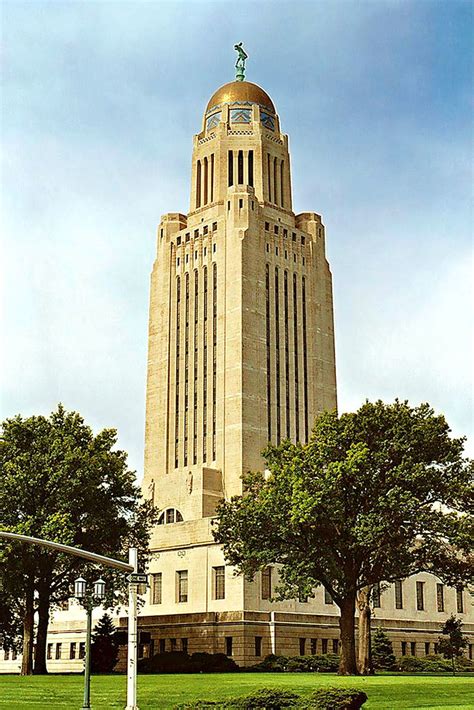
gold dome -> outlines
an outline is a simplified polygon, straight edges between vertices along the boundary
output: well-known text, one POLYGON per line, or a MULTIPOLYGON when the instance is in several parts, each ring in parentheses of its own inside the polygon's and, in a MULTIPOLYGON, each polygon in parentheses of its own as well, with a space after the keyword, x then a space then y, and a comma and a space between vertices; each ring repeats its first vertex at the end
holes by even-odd
POLYGON ((273 102, 265 91, 257 85, 246 81, 235 81, 226 84, 221 87, 214 93, 209 101, 206 109, 206 113, 212 108, 217 105, 232 103, 238 103, 243 102, 256 103, 266 108, 272 113, 276 113, 273 102))

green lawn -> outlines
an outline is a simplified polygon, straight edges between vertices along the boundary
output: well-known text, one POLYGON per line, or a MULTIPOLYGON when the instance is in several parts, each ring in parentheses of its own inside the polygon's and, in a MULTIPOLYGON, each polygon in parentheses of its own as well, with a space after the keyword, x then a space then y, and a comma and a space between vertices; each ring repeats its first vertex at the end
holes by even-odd
MULTIPOLYGON (((330 685, 351 686, 365 690, 369 698, 363 709, 369 710, 382 709, 389 710, 423 708, 434 710, 474 709, 474 677, 433 676, 385 674, 367 678, 339 677, 332 674, 280 673, 245 673, 241 674, 147 675, 138 676, 138 701, 140 708, 169 709, 179 702, 190 702, 200 698, 213 699, 246 693, 261 687, 279 687, 306 694, 316 688, 330 685)), ((49 710, 60 708, 80 709, 82 705, 82 676, 73 675, 38 677, 0 676, 0 708, 34 708, 49 710)), ((91 703, 93 710, 124 707, 126 695, 126 676, 99 676, 92 678, 91 703)))

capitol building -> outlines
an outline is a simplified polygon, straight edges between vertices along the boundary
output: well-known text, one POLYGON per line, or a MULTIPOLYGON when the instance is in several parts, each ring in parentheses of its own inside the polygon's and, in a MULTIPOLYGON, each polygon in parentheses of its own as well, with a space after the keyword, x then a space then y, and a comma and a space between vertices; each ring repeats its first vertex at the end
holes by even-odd
MULTIPOLYGON (((212 522, 218 501, 242 493, 242 473, 263 468, 262 452, 269 442, 277 444, 286 439, 306 443, 318 413, 337 408, 332 275, 326 256, 326 230, 316 204, 296 215, 293 208, 289 137, 284 133, 275 102, 264 89, 240 76, 217 89, 208 100, 193 144, 189 212, 163 214, 156 234, 156 256, 151 275, 149 317, 144 494, 161 512, 150 541, 149 585, 139 619, 141 656, 175 650, 225 653, 241 665, 252 665, 271 653, 290 655, 338 652, 339 640, 338 608, 321 586, 313 598, 276 602, 272 600, 278 577, 278 567, 267 567, 250 583, 227 565, 220 547, 213 541, 212 522)), ((390 585, 373 596, 373 624, 384 628, 392 640, 395 656, 435 654, 441 626, 451 613, 463 619, 465 633, 470 635, 469 657, 473 657, 474 615, 469 591, 450 588, 430 574, 420 574, 390 585)), ((82 670, 79 649, 85 634, 85 613, 72 604, 69 612, 55 612, 49 635, 48 662, 50 671, 82 670)), ((13 669, 18 660, 0 660, 3 669, 13 669)), ((126 628, 125 612, 115 622, 126 628)))

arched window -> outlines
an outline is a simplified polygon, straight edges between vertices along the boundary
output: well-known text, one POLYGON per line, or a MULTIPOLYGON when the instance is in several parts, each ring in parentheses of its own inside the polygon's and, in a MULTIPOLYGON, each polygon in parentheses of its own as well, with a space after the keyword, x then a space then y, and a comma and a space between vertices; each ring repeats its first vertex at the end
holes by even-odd
POLYGON ((172 508, 167 508, 169 509, 164 510, 159 517, 158 521, 158 525, 169 524, 178 522, 182 522, 183 520, 182 514, 176 509, 172 508))

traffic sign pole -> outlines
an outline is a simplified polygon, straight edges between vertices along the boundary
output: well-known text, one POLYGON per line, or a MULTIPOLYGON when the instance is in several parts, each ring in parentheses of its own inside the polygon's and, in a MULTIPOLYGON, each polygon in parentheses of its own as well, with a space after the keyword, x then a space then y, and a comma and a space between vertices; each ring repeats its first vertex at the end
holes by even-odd
MULTIPOLYGON (((138 584, 134 581, 129 581, 129 597, 128 620, 128 650, 127 673, 127 703, 126 710, 139 710, 137 703, 137 653, 138 617, 137 604, 138 584)), ((131 580, 141 575, 137 574, 137 548, 129 548, 129 564, 133 566, 134 570, 130 576, 131 580)))

